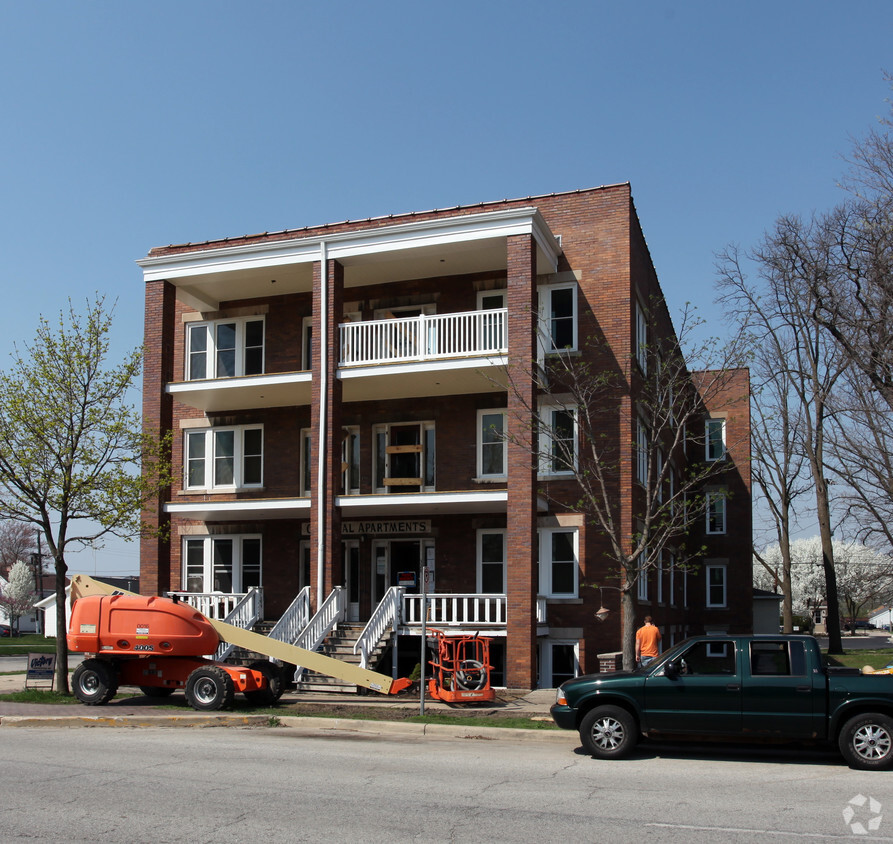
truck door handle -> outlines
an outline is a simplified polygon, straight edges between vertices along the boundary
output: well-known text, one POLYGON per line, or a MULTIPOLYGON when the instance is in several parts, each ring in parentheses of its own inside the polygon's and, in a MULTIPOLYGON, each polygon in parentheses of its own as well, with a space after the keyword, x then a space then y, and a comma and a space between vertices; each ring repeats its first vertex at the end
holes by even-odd
POLYGON ((797 686, 796 689, 797 692, 809 692, 811 691, 811 687, 809 686, 797 686))
POLYGON ((735 683, 731 683, 726 686, 727 690, 732 691, 740 691, 741 686, 740 685, 740 684, 735 683))

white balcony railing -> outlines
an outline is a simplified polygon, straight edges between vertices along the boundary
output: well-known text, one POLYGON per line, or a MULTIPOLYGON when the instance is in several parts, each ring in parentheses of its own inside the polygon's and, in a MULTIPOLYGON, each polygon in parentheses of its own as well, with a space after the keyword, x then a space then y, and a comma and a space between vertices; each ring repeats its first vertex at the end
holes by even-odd
POLYGON ((425 595, 426 609, 423 611, 422 594, 403 594, 403 624, 410 626, 421 625, 423 612, 427 613, 426 622, 432 626, 445 628, 454 627, 497 628, 506 626, 506 596, 502 594, 470 594, 466 593, 440 594, 425 595))
POLYGON ((208 593, 195 593, 180 591, 172 591, 167 593, 169 597, 187 603, 204 615, 209 618, 222 621, 228 617, 249 593, 224 593, 220 592, 208 593))
POLYGON ((507 309, 496 309, 437 315, 423 315, 403 319, 397 318, 340 324, 341 366, 369 365, 503 354, 507 353, 507 309))

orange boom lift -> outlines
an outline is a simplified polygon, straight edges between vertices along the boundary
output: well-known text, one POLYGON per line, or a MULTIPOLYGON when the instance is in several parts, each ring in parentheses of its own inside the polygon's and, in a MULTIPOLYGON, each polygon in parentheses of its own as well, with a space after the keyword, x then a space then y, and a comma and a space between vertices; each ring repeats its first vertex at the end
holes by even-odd
POLYGON ((495 700, 495 693, 490 684, 489 639, 477 636, 462 635, 458 636, 447 636, 443 631, 428 629, 436 637, 437 654, 430 662, 434 673, 428 684, 429 694, 434 698, 450 703, 464 703, 495 700))
POLYGON ((256 705, 269 705, 281 697, 282 687, 278 666, 268 661, 257 662, 248 667, 215 661, 206 655, 214 654, 222 641, 289 663, 302 666, 384 694, 394 694, 410 686, 408 678, 394 680, 382 674, 362 668, 207 617, 186 604, 159 597, 145 597, 121 590, 80 574, 72 579, 72 615, 67 638, 69 650, 88 655, 72 674, 73 693, 85 705, 103 705, 114 697, 119 685, 139 686, 146 696, 163 697, 184 688, 188 703, 196 710, 217 710, 231 706, 236 690, 256 705))

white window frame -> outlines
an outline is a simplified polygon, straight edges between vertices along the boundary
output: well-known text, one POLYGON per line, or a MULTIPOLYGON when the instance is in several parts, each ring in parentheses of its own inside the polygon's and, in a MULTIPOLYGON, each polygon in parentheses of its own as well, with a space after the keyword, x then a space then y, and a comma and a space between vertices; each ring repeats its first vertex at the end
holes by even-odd
POLYGON ((553 648, 558 647, 573 647, 574 677, 580 676, 579 650, 579 640, 565 639, 545 639, 542 644, 541 651, 541 668, 540 687, 554 688, 553 665, 554 665, 553 648), (550 686, 544 686, 547 681, 550 686))
POLYGON ((705 460, 708 462, 714 462, 725 460, 727 455, 726 444, 726 418, 713 418, 705 419, 705 460), (712 432, 714 428, 719 428, 720 434, 720 444, 721 454, 713 449, 714 442, 712 432))
POLYGON ((663 574, 664 570, 663 565, 663 551, 660 551, 655 569, 656 581, 656 600, 658 604, 664 603, 664 593, 663 574))
POLYGON ((706 564, 705 569, 705 604, 707 608, 726 608, 728 605, 727 601, 728 585, 728 568, 726 564, 706 564), (721 589, 722 595, 719 602, 713 600, 713 589, 714 585, 711 581, 711 576, 713 572, 722 572, 721 583, 715 584, 721 589))
POLYGON ((188 429, 184 432, 183 459, 183 488, 188 491, 255 489, 262 488, 264 484, 264 440, 263 425, 250 425, 188 429), (233 483, 218 483, 217 478, 217 464, 216 447, 218 439, 224 434, 231 434, 233 438, 233 483), (245 482, 245 462, 247 458, 260 456, 260 482, 245 482), (245 438, 249 431, 259 431, 261 436, 261 447, 260 454, 246 454, 245 438), (190 484, 190 465, 198 460, 202 463, 204 484, 190 484), (191 457, 191 444, 201 438, 204 440, 204 454, 199 457, 191 457))
POLYGON ((482 409, 477 411, 476 463, 476 474, 479 479, 507 479, 508 467, 508 443, 506 438, 507 412, 505 408, 492 408, 490 409, 482 409), (484 416, 500 416, 502 420, 502 433, 499 441, 485 443, 490 448, 501 447, 502 457, 502 466, 501 471, 487 474, 484 470, 484 433, 484 416))
POLYGON ((723 491, 713 491, 705 493, 705 530, 708 535, 723 535, 727 533, 727 494, 723 491))
POLYGON ((356 495, 360 493, 360 478, 361 456, 359 451, 361 447, 359 426, 343 426, 342 431, 341 461, 342 465, 341 479, 343 495, 356 495), (351 444, 355 439, 357 446, 356 463, 353 458, 351 444))
POLYGON ((485 290, 478 291, 477 296, 477 310, 497 310, 506 308, 507 296, 507 291, 504 287, 499 289, 485 290), (496 307, 484 307, 483 303, 485 299, 492 298, 501 297, 501 304, 496 307))
MULTIPOLYGON (((505 594, 507 585, 507 564, 506 557, 507 553, 506 534, 506 529, 478 529, 476 533, 476 589, 479 594, 505 594), (502 542, 502 559, 501 563, 502 573, 502 586, 497 592, 484 592, 483 585, 483 568, 485 564, 483 560, 483 539, 485 535, 500 535, 502 542)), ((487 561, 486 565, 495 567, 500 564, 495 561, 487 561)))
POLYGON ((262 326, 261 359, 260 371, 249 373, 253 375, 265 374, 266 334, 265 315, 253 315, 244 317, 222 318, 217 320, 186 323, 185 340, 185 381, 208 380, 242 376, 246 374, 245 360, 246 356, 246 325, 251 322, 260 322, 262 326), (235 328, 235 350, 234 373, 218 374, 217 369, 217 327, 226 324, 233 324, 235 328), (203 353, 205 360, 205 374, 200 377, 194 376, 192 370, 193 354, 191 350, 193 333, 201 331, 205 333, 206 347, 203 353))
POLYGON ((636 443, 636 479, 643 486, 647 486, 648 480, 648 469, 650 442, 650 432, 647 425, 641 418, 637 418, 636 443))
POLYGON ((648 373, 648 330, 647 317, 644 309, 640 303, 636 300, 635 307, 635 351, 636 359, 644 375, 648 373))
POLYGON ((579 421, 577 408, 569 405, 561 404, 542 404, 539 409, 539 425, 537 441, 537 445, 539 456, 539 477, 572 477, 577 469, 579 457, 579 421), (573 467, 565 469, 554 469, 554 462, 556 458, 553 452, 553 444, 554 440, 552 433, 555 429, 555 423, 553 413, 565 413, 571 415, 573 422, 573 467))
POLYGON ((182 547, 181 583, 184 591, 190 592, 197 591, 188 588, 190 572, 187 549, 191 543, 202 543, 202 588, 199 593, 208 593, 222 590, 214 589, 214 547, 216 543, 231 541, 233 550, 232 569, 232 588, 229 594, 240 594, 248 591, 243 585, 244 581, 244 544, 246 540, 259 542, 258 585, 263 586, 263 540, 261 534, 220 534, 222 535, 182 536, 182 547))
POLYGON ((311 495, 313 480, 315 476, 315 469, 312 458, 312 429, 308 428, 302 428, 299 433, 300 447, 300 457, 299 461, 300 477, 300 493, 301 497, 307 497, 311 495))
MULTIPOLYGON (((433 483, 425 484, 426 479, 429 435, 433 442, 436 462, 436 426, 434 420, 420 421, 413 420, 378 424, 372 427, 372 483, 376 493, 388 494, 402 492, 400 486, 394 485, 377 486, 378 480, 377 464, 379 447, 379 436, 383 434, 386 448, 390 438, 390 430, 395 427, 406 427, 417 425, 420 429, 420 443, 422 447, 419 459, 419 466, 422 483, 419 488, 422 492, 436 491, 436 463, 434 468, 435 472, 433 483)), ((384 478, 392 478, 390 454, 384 453, 384 478)))
POLYGON ((578 291, 578 286, 576 282, 567 282, 540 286, 538 290, 539 298, 539 323, 543 346, 546 353, 557 353, 569 351, 576 351, 578 347, 578 322, 579 318, 578 291), (557 292, 571 290, 572 313, 567 317, 560 317, 564 319, 570 319, 572 324, 572 343, 568 346, 556 347, 552 325, 551 309, 552 295, 557 292))
POLYGON ((539 528, 539 554, 540 594, 549 598, 577 598, 579 594, 580 561, 579 556, 579 529, 574 527, 539 528), (557 561, 558 565, 573 562, 573 588, 571 592, 556 592, 553 588, 554 575, 553 566, 556 562, 552 557, 552 536, 562 533, 572 536, 573 561, 557 561))
POLYGON ((645 553, 643 552, 638 556, 637 564, 639 572, 637 582, 637 598, 641 601, 649 601, 649 594, 648 571, 645 565, 645 553))

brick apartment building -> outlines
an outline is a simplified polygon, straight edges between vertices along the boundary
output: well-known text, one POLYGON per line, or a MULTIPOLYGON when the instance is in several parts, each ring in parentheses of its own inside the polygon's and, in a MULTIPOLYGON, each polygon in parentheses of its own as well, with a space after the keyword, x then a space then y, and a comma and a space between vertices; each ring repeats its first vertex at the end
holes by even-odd
MULTIPOLYGON (((144 594, 180 593, 208 613, 237 617, 236 624, 278 620, 282 638, 315 649, 335 627, 365 632, 354 647, 368 665, 404 675, 419 661, 420 624, 493 636, 494 684, 517 688, 550 687, 579 672, 598 670, 598 654, 620 650, 620 613, 596 620, 601 598, 616 611, 618 595, 586 586, 607 583, 604 539, 581 515, 551 506, 542 485, 569 483, 560 463, 534 465, 519 419, 547 414, 574 437, 574 409, 557 404, 536 375, 554 354, 585 355, 583 337, 598 332, 616 367, 630 374, 641 302, 662 296, 627 184, 158 248, 140 261, 146 286, 144 416, 148 430, 173 432, 175 485, 144 519, 169 526, 167 537, 142 539, 140 579, 144 594), (427 572, 426 603, 420 593, 427 572)), ((752 621, 750 541, 749 408, 747 373, 735 373, 726 401, 706 407, 704 423, 728 468, 724 484, 733 494, 707 515, 702 538, 708 555, 695 572, 658 571, 638 591, 638 616, 649 613, 663 630, 665 644, 697 631, 749 631, 752 621)), ((629 455, 617 477, 622 520, 633 525, 635 431, 614 426, 618 445, 629 455)), ((650 331, 673 331, 668 321, 650 331)))

